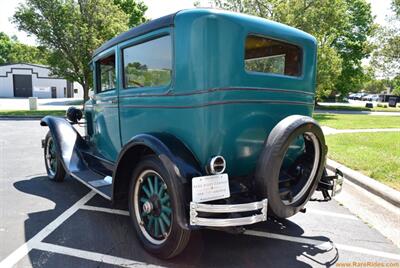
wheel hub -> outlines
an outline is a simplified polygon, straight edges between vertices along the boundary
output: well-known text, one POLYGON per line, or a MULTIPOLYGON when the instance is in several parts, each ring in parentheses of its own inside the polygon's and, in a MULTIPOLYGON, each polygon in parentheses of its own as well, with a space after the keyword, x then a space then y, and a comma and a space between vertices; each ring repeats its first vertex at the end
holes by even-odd
POLYGON ((153 204, 151 202, 147 201, 143 204, 143 210, 146 214, 150 214, 153 210, 153 204))

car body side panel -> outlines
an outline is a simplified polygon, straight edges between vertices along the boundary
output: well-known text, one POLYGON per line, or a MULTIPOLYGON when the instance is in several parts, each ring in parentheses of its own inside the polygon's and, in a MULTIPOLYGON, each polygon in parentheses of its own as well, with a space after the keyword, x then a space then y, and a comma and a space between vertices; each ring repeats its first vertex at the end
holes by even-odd
MULTIPOLYGON (((316 53, 315 39, 308 34, 284 25, 258 18, 227 12, 204 10, 180 11, 175 18, 175 27, 169 29, 174 41, 174 81, 168 88, 140 88, 120 91, 120 115, 122 144, 126 143, 135 135, 148 132, 163 132, 172 134, 186 144, 196 157, 203 169, 212 155, 223 155, 227 161, 227 172, 232 176, 245 176, 253 172, 263 143, 274 126, 285 117, 294 114, 311 116, 314 104, 316 53), (246 35, 253 33, 295 44, 303 48, 303 74, 299 77, 291 77, 279 75, 246 72, 244 68, 244 48, 246 35)), ((142 35, 141 39, 150 38, 142 35)))

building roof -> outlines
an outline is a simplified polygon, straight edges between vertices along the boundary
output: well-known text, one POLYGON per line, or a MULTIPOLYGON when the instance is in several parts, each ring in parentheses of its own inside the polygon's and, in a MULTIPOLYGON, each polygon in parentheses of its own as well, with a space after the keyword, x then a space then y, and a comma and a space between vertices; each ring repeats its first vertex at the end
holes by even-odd
POLYGON ((138 36, 142 35, 155 30, 175 25, 174 24, 174 18, 178 12, 168 15, 159 18, 143 24, 133 28, 111 39, 94 51, 93 56, 95 56, 104 51, 112 47, 117 44, 138 36))
POLYGON ((50 67, 45 65, 36 64, 28 63, 21 62, 19 63, 10 63, 0 64, 0 67, 4 66, 19 65, 26 65, 34 67, 44 68, 46 69, 50 69, 50 67))

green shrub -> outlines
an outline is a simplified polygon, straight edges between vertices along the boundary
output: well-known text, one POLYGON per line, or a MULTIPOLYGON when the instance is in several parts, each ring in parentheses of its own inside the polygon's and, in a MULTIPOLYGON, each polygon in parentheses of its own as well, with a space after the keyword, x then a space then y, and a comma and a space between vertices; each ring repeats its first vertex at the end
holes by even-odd
POLYGON ((378 102, 377 107, 384 108, 388 108, 388 105, 383 103, 379 103, 378 102))

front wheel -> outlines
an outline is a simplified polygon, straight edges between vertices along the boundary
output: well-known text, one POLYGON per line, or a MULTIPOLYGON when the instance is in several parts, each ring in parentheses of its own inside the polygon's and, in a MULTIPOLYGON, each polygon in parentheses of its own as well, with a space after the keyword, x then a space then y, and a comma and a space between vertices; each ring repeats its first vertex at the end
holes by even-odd
POLYGON ((66 174, 65 170, 58 155, 56 151, 56 146, 53 138, 50 132, 51 131, 49 131, 46 136, 44 146, 44 157, 46 170, 49 178, 51 180, 59 182, 63 181, 66 174))
POLYGON ((178 205, 174 191, 174 185, 168 173, 157 156, 149 156, 140 161, 133 174, 130 185, 129 200, 129 207, 130 215, 138 237, 144 248, 149 252, 161 258, 168 259, 178 255, 186 246, 190 237, 190 231, 180 227, 177 221, 177 214, 174 208, 178 205))

